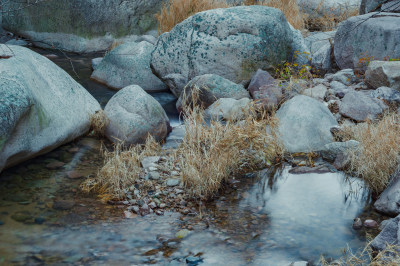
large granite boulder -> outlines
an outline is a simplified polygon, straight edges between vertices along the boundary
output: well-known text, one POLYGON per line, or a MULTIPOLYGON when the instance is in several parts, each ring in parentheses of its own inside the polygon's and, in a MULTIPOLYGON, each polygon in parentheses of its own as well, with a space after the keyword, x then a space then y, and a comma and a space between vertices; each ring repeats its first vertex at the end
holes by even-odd
POLYGON ((320 32, 314 33, 306 38, 305 37, 305 42, 307 46, 310 51, 311 61, 311 65, 314 71, 318 72, 319 74, 323 74, 332 70, 333 66, 332 58, 333 50, 334 38, 336 31, 331 31, 327 32, 320 32))
POLYGON ((339 111, 341 115, 345 117, 350 118, 358 122, 364 122, 368 120, 373 120, 377 119, 377 116, 381 114, 389 108, 382 100, 375 98, 371 97, 365 93, 358 91, 350 91, 344 96, 339 106, 339 111))
POLYGON ((393 245, 397 246, 400 245, 400 215, 395 218, 390 220, 379 234, 371 243, 371 247, 376 250, 379 251, 385 250, 388 244, 389 245, 393 245))
POLYGON ((400 61, 372 61, 368 66, 367 70, 365 73, 365 80, 368 86, 374 89, 384 86, 400 91, 400 61))
POLYGON ((90 116, 100 109, 99 103, 80 85, 63 70, 46 58, 26 48, 8 45, 0 45, 0 171, 6 167, 15 165, 23 161, 47 152, 86 133, 90 127, 90 116))
POLYGON ((104 110, 106 115, 109 119, 109 122, 106 128, 105 133, 108 138, 115 143, 121 142, 127 146, 135 144, 140 144, 144 143, 149 135, 152 135, 156 141, 160 141, 166 138, 170 130, 169 120, 165 112, 160 103, 156 101, 153 97, 148 94, 139 86, 135 85, 126 87, 116 93, 107 104, 104 110))
POLYGON ((156 34, 157 23, 154 16, 156 12, 160 10, 163 0, 129 1, 91 0, 49 0, 45 1, 40 1, 35 4, 28 4, 28 1, 3 1, 2 11, 13 10, 13 12, 3 14, 3 27, 6 29, 23 36, 33 41, 35 45, 46 47, 52 47, 80 53, 106 50, 116 40, 120 40, 129 35, 128 39, 135 40, 137 36, 152 32, 156 34))
POLYGON ((140 85, 145 91, 152 92, 164 91, 168 89, 166 85, 152 73, 150 66, 151 54, 155 46, 147 41, 143 41, 138 43, 132 42, 125 43, 120 45, 107 54, 101 61, 92 74, 91 78, 102 83, 106 84, 110 87, 118 90, 130 85, 140 85))
POLYGON ((383 60, 386 58, 400 58, 400 49, 399 45, 400 41, 400 13, 380 13, 374 12, 363 15, 352 17, 340 24, 336 33, 335 37, 334 54, 337 65, 342 69, 351 68, 359 68, 364 69, 366 67, 364 63, 369 58, 373 58, 376 60, 383 60))
MULTIPOLYGON (((176 26, 169 32, 161 35, 152 56, 151 65, 154 73, 164 81, 178 98, 186 84, 196 76, 212 73, 223 77, 236 83, 247 84, 257 69, 271 70, 284 61, 291 60, 294 52, 304 46, 296 31, 293 31, 280 10, 264 6, 241 6, 229 8, 218 9, 201 12, 187 19, 176 26)), ((300 54, 304 51, 299 50, 300 54)))
POLYGON ((333 142, 334 140, 330 130, 333 127, 338 125, 337 121, 327 107, 322 103, 310 97, 302 95, 299 95, 284 103, 277 112, 276 116, 279 120, 279 124, 278 128, 280 133, 280 137, 286 150, 291 153, 316 151, 321 149, 326 144, 333 142))
POLYGON ((234 99, 239 100, 243 98, 250 98, 248 91, 240 84, 236 84, 231 81, 217 75, 211 74, 205 74, 194 78, 185 86, 184 91, 179 98, 176 104, 177 109, 181 111, 184 106, 192 104, 193 102, 196 104, 202 105, 203 108, 207 108, 220 98, 230 98, 234 99), (192 97, 195 92, 198 96, 195 103, 192 97), (197 92, 193 91, 197 89, 197 92))
POLYGON ((400 12, 400 0, 362 0, 359 13, 362 14, 366 14, 366 13, 379 11, 386 12, 400 12))

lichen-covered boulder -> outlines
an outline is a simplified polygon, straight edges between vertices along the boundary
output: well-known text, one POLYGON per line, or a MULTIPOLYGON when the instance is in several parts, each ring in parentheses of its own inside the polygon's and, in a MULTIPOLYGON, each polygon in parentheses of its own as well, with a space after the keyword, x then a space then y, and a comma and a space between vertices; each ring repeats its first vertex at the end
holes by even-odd
POLYGON ((333 137, 330 130, 333 127, 338 125, 337 121, 327 107, 322 103, 308 96, 298 95, 283 104, 277 112, 276 116, 279 120, 278 124, 279 136, 286 150, 291 153, 316 151, 321 149, 326 144, 333 142, 333 137))
POLYGON ((12 10, 12 12, 4 12, 3 17, 3 27, 8 30, 23 36, 33 41, 35 45, 47 48, 52 47, 80 53, 99 51, 106 50, 116 40, 121 40, 128 36, 130 36, 126 39, 136 40, 138 36, 151 32, 156 34, 157 24, 155 13, 159 11, 164 0, 128 1, 94 0, 47 0, 29 4, 28 1, 2 1, 2 11, 12 10))
POLYGON ((368 66, 367 70, 365 73, 365 80, 368 86, 374 89, 384 86, 386 86, 394 89, 400 91, 400 61, 372 61, 368 66))
POLYGON ((90 116, 100 109, 99 103, 80 85, 65 72, 48 59, 26 48, 16 46, 0 44, 0 171, 6 167, 12 166, 35 156, 45 153, 86 133, 90 126, 90 116))
POLYGON ((139 86, 135 85, 126 87, 116 93, 107 104, 104 110, 109 122, 106 128, 105 133, 108 138, 115 143, 121 142, 127 146, 134 144, 139 144, 144 143, 149 135, 153 136, 157 142, 166 138, 167 135, 170 130, 169 120, 165 112, 160 103, 155 100, 152 96, 148 94, 139 86))
POLYGON ((156 92, 163 91, 168 89, 166 85, 152 73, 150 66, 151 54, 155 46, 147 41, 143 41, 138 43, 132 42, 125 43, 120 45, 107 54, 101 61, 92 74, 91 78, 97 81, 104 83, 110 87, 118 90, 130 85, 140 85, 145 91, 152 92, 156 92))
POLYGON ((335 36, 334 54, 337 65, 342 69, 351 68, 365 68, 364 62, 372 58, 376 60, 383 60, 386 58, 400 58, 400 13, 380 13, 374 12, 363 15, 352 17, 340 24, 335 36))
POLYGON ((198 13, 175 26, 173 30, 160 36, 152 56, 151 65, 154 73, 164 81, 178 98, 186 84, 194 77, 205 74, 215 74, 240 84, 247 84, 257 69, 271 69, 284 61, 289 60, 293 54, 293 50, 303 47, 302 43, 296 43, 302 40, 290 27, 281 11, 277 9, 263 6, 242 6, 229 8, 211 10, 198 13))

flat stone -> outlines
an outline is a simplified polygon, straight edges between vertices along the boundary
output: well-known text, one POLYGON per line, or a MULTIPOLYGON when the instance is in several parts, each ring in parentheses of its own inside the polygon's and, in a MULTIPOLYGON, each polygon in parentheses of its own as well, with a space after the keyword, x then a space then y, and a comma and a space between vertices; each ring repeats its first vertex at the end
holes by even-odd
POLYGON ((316 86, 315 87, 304 90, 303 94, 310 97, 314 98, 320 101, 323 101, 327 92, 327 87, 321 84, 320 84, 316 86))
POLYGON ((148 169, 150 167, 157 167, 157 164, 160 160, 160 156, 148 156, 150 157, 146 157, 142 159, 141 164, 143 168, 148 169))
POLYGON ((75 202, 71 200, 56 200, 58 201, 54 201, 53 205, 53 209, 58 210, 68 210, 72 209, 75 204, 75 202))
POLYGON ((80 173, 82 172, 74 171, 70 171, 67 173, 67 177, 71 179, 76 179, 85 177, 84 176, 84 174, 80 173))
POLYGON ((179 185, 181 181, 180 179, 171 178, 169 179, 168 179, 166 183, 168 185, 166 186, 174 187, 172 186, 177 186, 179 185))
POLYGON ((150 173, 149 171, 149 175, 150 179, 155 180, 159 180, 160 178, 160 173, 155 171, 151 171, 150 173))
POLYGON ((378 227, 378 223, 374 220, 369 219, 365 220, 363 225, 367 228, 374 228, 378 227))
POLYGON ((58 169, 64 166, 65 164, 64 162, 56 161, 54 162, 52 162, 48 164, 45 166, 46 168, 51 170, 58 169))

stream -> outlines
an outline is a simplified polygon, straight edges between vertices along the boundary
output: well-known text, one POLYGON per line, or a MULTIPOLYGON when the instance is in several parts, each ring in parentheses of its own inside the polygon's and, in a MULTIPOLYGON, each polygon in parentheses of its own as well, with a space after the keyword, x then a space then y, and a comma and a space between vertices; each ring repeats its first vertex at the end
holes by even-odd
MULTIPOLYGON (((341 172, 318 174, 290 174, 291 166, 285 165, 277 169, 268 169, 240 177, 217 197, 200 208, 197 216, 183 215, 166 211, 163 216, 151 215, 126 219, 121 208, 103 203, 94 196, 82 193, 78 187, 85 177, 94 177, 103 163, 99 151, 102 142, 96 138, 84 137, 42 156, 30 160, 0 173, 0 265, 141 265, 146 264, 169 265, 286 265, 296 261, 318 262, 322 254, 325 259, 338 259, 347 247, 355 251, 366 246, 366 234, 375 235, 377 230, 352 230, 352 224, 355 217, 372 218, 379 222, 383 219, 372 210, 370 199, 362 181, 347 177, 341 172), (187 227, 191 229, 186 237, 178 239, 176 234, 187 227)), ((75 78, 104 106, 116 92, 90 80, 92 58, 99 55, 80 56, 33 49, 42 54, 57 54, 57 58, 52 60, 75 78)), ((176 126, 181 124, 175 106, 176 99, 169 93, 151 94, 161 103, 170 119, 171 125, 176 126)))

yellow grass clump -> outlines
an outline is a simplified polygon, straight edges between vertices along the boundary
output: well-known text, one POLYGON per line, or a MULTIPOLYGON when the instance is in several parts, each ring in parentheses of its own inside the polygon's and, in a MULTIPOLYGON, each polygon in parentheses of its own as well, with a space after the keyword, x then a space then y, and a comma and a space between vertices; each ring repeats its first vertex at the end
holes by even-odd
POLYGON ((90 133, 95 136, 102 137, 104 136, 106 127, 109 123, 109 119, 108 118, 105 114, 103 110, 99 110, 94 114, 90 116, 90 133))
MULTIPOLYGON (((248 170, 253 169, 259 164, 264 166, 276 157, 283 154, 283 147, 279 141, 275 130, 277 122, 274 116, 267 116, 266 113, 258 114, 255 107, 249 109, 245 119, 238 122, 230 121, 223 123, 213 120, 208 122, 204 119, 203 110, 196 105, 191 109, 185 106, 185 126, 186 132, 184 140, 179 149, 178 155, 184 185, 192 196, 202 198, 207 198, 214 195, 220 188, 224 181, 226 181, 233 175, 244 169, 248 170)), ((192 100, 196 98, 192 90, 192 100)))
POLYGON ((123 144, 115 144, 113 151, 108 151, 104 146, 102 150, 104 159, 104 166, 99 171, 96 178, 90 178, 81 184, 81 189, 86 192, 96 192, 105 201, 112 199, 123 199, 126 195, 126 194, 142 172, 141 165, 141 161, 144 157, 149 156, 156 155, 161 149, 160 145, 159 145, 150 134, 146 141, 145 145, 140 145, 132 146, 127 149, 125 149, 123 144))
POLYGON ((344 133, 346 139, 354 139, 360 142, 359 148, 349 152, 350 158, 350 171, 356 173, 365 180, 374 193, 380 193, 385 189, 389 182, 390 177, 394 172, 397 166, 400 153, 400 115, 392 113, 385 115, 379 122, 370 122, 345 128, 344 133))

